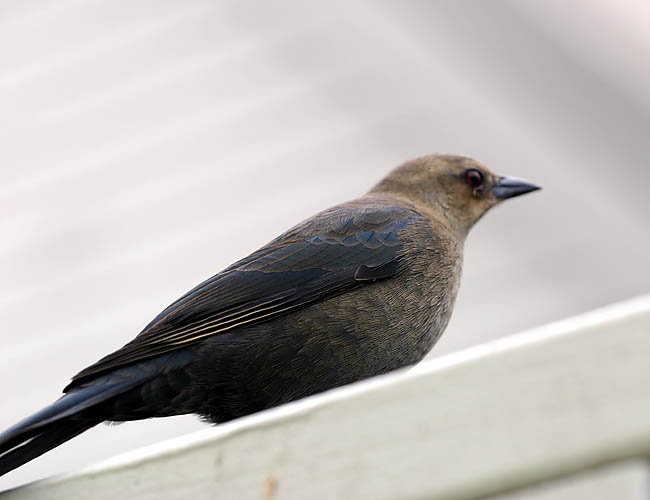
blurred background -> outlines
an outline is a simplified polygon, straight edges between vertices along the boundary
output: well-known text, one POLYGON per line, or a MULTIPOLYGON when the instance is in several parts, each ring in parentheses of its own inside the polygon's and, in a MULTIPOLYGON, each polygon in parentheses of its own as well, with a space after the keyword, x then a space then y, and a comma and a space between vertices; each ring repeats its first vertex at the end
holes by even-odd
MULTIPOLYGON (((467 240, 463 281, 451 325, 430 356, 435 357, 650 291, 650 206, 650 3, 644 0, 465 1, 250 2, 242 1, 5 1, 0 4, 0 332, 0 428, 4 428, 55 399, 73 374, 131 339, 157 313, 185 291, 318 210, 362 194, 393 167, 410 158, 435 151, 471 155, 498 172, 526 178, 544 186, 544 191, 499 206, 479 223, 467 240)), ((111 455, 205 427, 190 416, 96 428, 1 479, 0 489, 86 465, 111 455)))

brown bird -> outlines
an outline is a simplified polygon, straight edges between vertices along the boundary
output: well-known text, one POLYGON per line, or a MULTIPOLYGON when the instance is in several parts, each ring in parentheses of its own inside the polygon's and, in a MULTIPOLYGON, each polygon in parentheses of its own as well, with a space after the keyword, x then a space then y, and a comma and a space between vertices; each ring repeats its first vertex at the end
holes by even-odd
POLYGON ((429 352, 448 324, 459 286, 464 242, 469 230, 486 211, 502 201, 540 188, 520 179, 498 176, 471 158, 447 155, 433 155, 415 159, 397 168, 362 197, 330 208, 304 221, 260 249, 197 286, 164 310, 131 342, 75 375, 59 400, 0 434, 0 476, 101 422, 130 420, 193 413, 211 422, 218 423, 416 363, 429 352))

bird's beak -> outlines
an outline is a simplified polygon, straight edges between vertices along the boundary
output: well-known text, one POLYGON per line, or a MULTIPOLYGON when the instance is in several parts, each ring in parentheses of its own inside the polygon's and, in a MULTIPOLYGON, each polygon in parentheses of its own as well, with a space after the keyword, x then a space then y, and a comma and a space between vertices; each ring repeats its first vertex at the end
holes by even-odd
POLYGON ((541 189, 541 187, 537 185, 521 179, 513 177, 500 177, 497 183, 492 187, 492 191, 495 197, 499 199, 506 199, 521 195, 530 192, 541 189))

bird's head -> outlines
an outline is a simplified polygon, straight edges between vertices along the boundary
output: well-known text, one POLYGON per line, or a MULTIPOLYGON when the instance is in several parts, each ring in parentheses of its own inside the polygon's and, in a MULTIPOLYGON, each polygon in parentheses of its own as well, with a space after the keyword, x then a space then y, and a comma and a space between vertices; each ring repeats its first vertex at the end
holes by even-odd
POLYGON ((470 158, 462 156, 435 154, 421 157, 410 161, 395 169, 373 188, 370 193, 384 193, 407 200, 428 215, 448 225, 453 230, 463 237, 488 209, 506 199, 521 195, 541 188, 536 185, 521 179, 497 175, 480 163, 470 158))

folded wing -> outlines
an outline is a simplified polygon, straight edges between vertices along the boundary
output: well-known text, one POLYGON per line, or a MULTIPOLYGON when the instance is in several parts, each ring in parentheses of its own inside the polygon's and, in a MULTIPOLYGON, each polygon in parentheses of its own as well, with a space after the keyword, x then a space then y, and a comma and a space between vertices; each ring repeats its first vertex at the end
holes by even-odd
POLYGON ((376 280, 389 278, 399 272, 403 245, 399 235, 409 225, 423 220, 416 212, 399 207, 362 207, 337 207, 302 223, 252 254, 197 286, 165 309, 131 342, 77 374, 66 390, 77 386, 87 379, 116 368, 193 344, 209 336, 267 320, 376 280))

